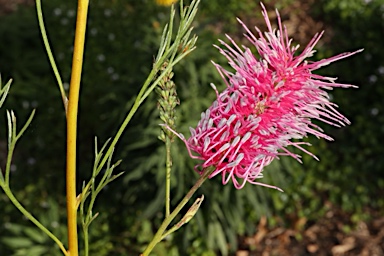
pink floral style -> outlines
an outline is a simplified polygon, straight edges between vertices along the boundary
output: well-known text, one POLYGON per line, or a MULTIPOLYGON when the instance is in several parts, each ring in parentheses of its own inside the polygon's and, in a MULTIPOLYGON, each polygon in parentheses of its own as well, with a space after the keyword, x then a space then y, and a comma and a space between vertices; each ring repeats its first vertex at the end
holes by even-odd
POLYGON ((278 29, 273 30, 264 5, 262 13, 265 19, 268 29, 264 34, 256 27, 257 35, 255 35, 239 20, 246 31, 245 37, 255 46, 258 53, 259 59, 245 46, 240 47, 228 36, 231 46, 221 40, 224 49, 217 47, 228 60, 235 72, 231 72, 214 63, 214 64, 228 87, 219 94, 212 83, 218 97, 209 108, 201 114, 201 119, 195 129, 190 128, 191 136, 187 141, 181 134, 177 134, 185 143, 191 156, 204 161, 194 168, 198 171, 212 166, 216 168, 209 178, 221 174, 223 185, 231 180, 236 188, 241 189, 246 182, 282 190, 276 187, 255 181, 263 177, 263 168, 271 163, 274 159, 285 155, 290 156, 299 161, 301 156, 291 152, 286 146, 293 146, 317 159, 312 153, 303 148, 303 144, 308 147, 309 143, 298 141, 310 134, 329 140, 333 139, 324 133, 321 128, 312 123, 311 119, 316 119, 331 125, 339 127, 351 123, 345 117, 336 110, 336 104, 331 102, 326 91, 338 87, 346 88, 355 86, 347 84, 335 83, 335 78, 326 77, 314 74, 311 72, 335 61, 348 57, 360 51, 345 53, 329 58, 314 62, 304 60, 314 54, 314 47, 323 33, 316 34, 302 53, 295 56, 298 46, 292 46, 292 40, 288 38, 287 31, 282 25, 278 12, 278 29), (199 156, 192 156, 191 151, 196 152, 199 156))

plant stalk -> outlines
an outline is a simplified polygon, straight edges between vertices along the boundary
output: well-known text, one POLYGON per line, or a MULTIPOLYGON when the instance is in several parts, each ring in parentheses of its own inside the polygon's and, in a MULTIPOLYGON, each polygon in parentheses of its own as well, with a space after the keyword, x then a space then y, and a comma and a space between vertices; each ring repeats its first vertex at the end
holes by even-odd
POLYGON ((165 144, 166 148, 166 189, 165 207, 166 205, 165 217, 168 217, 170 214, 170 202, 171 194, 170 196, 171 180, 171 170, 172 166, 171 147, 171 139, 168 137, 170 136, 164 135, 166 136, 166 140, 165 144))
POLYGON ((19 211, 27 218, 52 239, 59 247, 65 256, 69 256, 69 255, 64 246, 58 238, 43 225, 31 214, 23 207, 13 194, 7 184, 4 184, 4 186, 1 186, 7 196, 19 211))
POLYGON ((165 218, 163 222, 156 233, 154 237, 145 250, 141 255, 142 256, 148 256, 149 254, 153 249, 156 245, 156 244, 160 242, 164 233, 171 222, 177 215, 185 205, 190 199, 196 191, 209 176, 214 170, 214 168, 206 168, 203 173, 194 185, 189 191, 186 195, 169 216, 165 218))
POLYGON ((36 4, 37 14, 39 25, 45 47, 50 63, 55 75, 59 88, 63 103, 66 112, 67 114, 67 105, 68 101, 63 85, 61 77, 54 59, 52 51, 50 47, 47 34, 44 23, 42 9, 41 4, 41 0, 36 0, 36 4))
POLYGON ((84 252, 85 252, 84 256, 89 256, 89 245, 88 230, 88 226, 85 228, 83 228, 84 238, 84 252))
POLYGON ((76 188, 76 157, 77 125, 78 106, 81 76, 84 51, 85 35, 89 0, 79 0, 78 5, 76 25, 74 44, 74 51, 72 63, 72 69, 69 94, 67 117, 67 158, 66 181, 67 205, 67 220, 69 256, 78 256, 78 244, 77 221, 77 211, 76 188))

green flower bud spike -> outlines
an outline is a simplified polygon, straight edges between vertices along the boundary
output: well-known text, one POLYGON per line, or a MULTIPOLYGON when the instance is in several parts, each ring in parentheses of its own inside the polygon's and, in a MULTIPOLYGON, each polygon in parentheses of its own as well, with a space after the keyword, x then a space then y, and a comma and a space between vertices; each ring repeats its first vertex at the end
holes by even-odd
MULTIPOLYGON (((165 217, 169 216, 170 212, 170 182, 172 162, 171 153, 171 144, 173 141, 175 135, 168 129, 167 130, 166 126, 175 127, 175 122, 176 118, 175 113, 175 107, 179 104, 179 100, 177 96, 176 87, 175 83, 172 80, 174 74, 171 69, 164 76, 162 80, 159 83, 159 85, 156 89, 159 96, 158 104, 158 108, 160 113, 160 119, 164 122, 165 126, 162 126, 161 134, 158 138, 165 143, 166 149, 166 178, 165 213, 165 217)), ((168 62, 164 62, 164 63, 160 69, 160 74, 165 71, 168 65, 168 62)))
MULTIPOLYGON (((169 71, 160 82, 156 92, 159 94, 158 107, 160 114, 160 119, 167 125, 173 129, 175 126, 176 117, 175 112, 176 114, 175 108, 180 102, 178 96, 177 98, 176 86, 172 79, 174 75, 172 71, 169 71)), ((162 126, 162 131, 159 137, 159 139, 166 143, 166 137, 170 137, 171 143, 173 140, 175 135, 168 129, 162 126)), ((165 62, 160 70, 162 73, 167 67, 169 63, 165 62)))

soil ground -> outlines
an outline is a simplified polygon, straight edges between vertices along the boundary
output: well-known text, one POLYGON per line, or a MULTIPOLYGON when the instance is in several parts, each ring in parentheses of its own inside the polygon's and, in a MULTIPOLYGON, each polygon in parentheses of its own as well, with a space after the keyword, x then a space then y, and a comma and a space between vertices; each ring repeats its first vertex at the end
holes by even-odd
POLYGON ((361 221, 355 224, 350 221, 351 216, 339 210, 330 210, 325 216, 314 223, 312 223, 303 218, 295 220, 291 228, 268 228, 267 221, 265 217, 260 220, 257 233, 253 236, 240 238, 241 242, 240 249, 235 255, 240 256, 283 256, 287 255, 302 256, 310 255, 327 256, 384 256, 384 216, 372 210, 369 210, 371 218, 369 221, 361 221))

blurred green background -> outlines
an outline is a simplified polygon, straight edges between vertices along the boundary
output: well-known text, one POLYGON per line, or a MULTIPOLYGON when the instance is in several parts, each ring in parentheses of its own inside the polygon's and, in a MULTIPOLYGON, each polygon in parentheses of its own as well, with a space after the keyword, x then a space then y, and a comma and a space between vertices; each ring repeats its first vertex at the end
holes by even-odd
MULTIPOLYGON (((330 93, 342 112, 351 120, 353 125, 339 129, 320 124, 334 138, 334 142, 320 141, 312 137, 308 139, 314 146, 309 149, 320 158, 320 163, 308 156, 304 156, 302 165, 287 157, 276 161, 265 170, 265 181, 283 188, 284 193, 270 189, 249 185, 238 191, 230 184, 223 186, 219 177, 206 182, 195 196, 205 194, 205 200, 196 217, 187 225, 157 247, 153 255, 227 255, 237 250, 240 237, 254 234, 261 216, 268 216, 268 225, 290 227, 301 217, 313 223, 332 208, 345 212, 353 223, 363 220, 370 220, 373 212, 384 213, 384 156, 384 110, 383 106, 384 90, 384 0, 324 0, 316 1, 294 0, 270 1, 264 0, 273 20, 273 9, 278 8, 291 36, 303 46, 319 31, 325 30, 325 35, 317 47, 318 52, 313 59, 329 57, 338 53, 365 48, 364 52, 320 70, 319 74, 339 77, 339 82, 359 85, 358 89, 336 89, 330 93)), ((3 1, 0 6, 0 70, 3 82, 13 78, 14 82, 4 107, 0 111, 0 166, 4 167, 7 147, 5 109, 14 109, 20 123, 24 122, 33 108, 38 109, 35 118, 18 145, 14 156, 11 186, 21 202, 59 237, 66 241, 65 193, 65 118, 59 92, 42 43, 33 3, 8 5, 3 1)), ((94 135, 102 142, 114 135, 130 107, 136 94, 150 70, 158 45, 162 29, 168 18, 170 8, 157 6, 153 0, 91 0, 80 105, 79 123, 78 187, 90 177, 94 153, 94 135)), ((124 175, 105 189, 98 200, 95 210, 101 214, 91 227, 91 255, 137 255, 151 238, 163 218, 164 178, 164 145, 156 138, 160 133, 155 93, 146 102, 132 121, 116 149, 115 158, 124 160, 118 171, 126 171, 124 175)), ((246 44, 242 36, 243 31, 236 21, 237 16, 251 27, 255 25, 264 28, 259 2, 254 0, 202 0, 194 27, 199 38, 196 50, 174 69, 181 104, 178 108, 178 131, 188 136, 188 127, 196 125, 202 112, 216 97, 208 83, 214 82, 220 90, 224 86, 210 60, 226 66, 225 60, 212 45, 225 38, 226 33, 246 44)), ((4 195, 0 192, 0 255, 60 255, 59 251, 48 238, 23 218, 4 195)), ((50 42, 63 79, 68 87, 72 54, 76 1, 51 0, 42 2, 50 42)), ((174 145, 174 170, 172 180, 172 205, 176 204, 199 176, 192 170, 195 162, 189 158, 182 142, 176 141, 174 145)))

